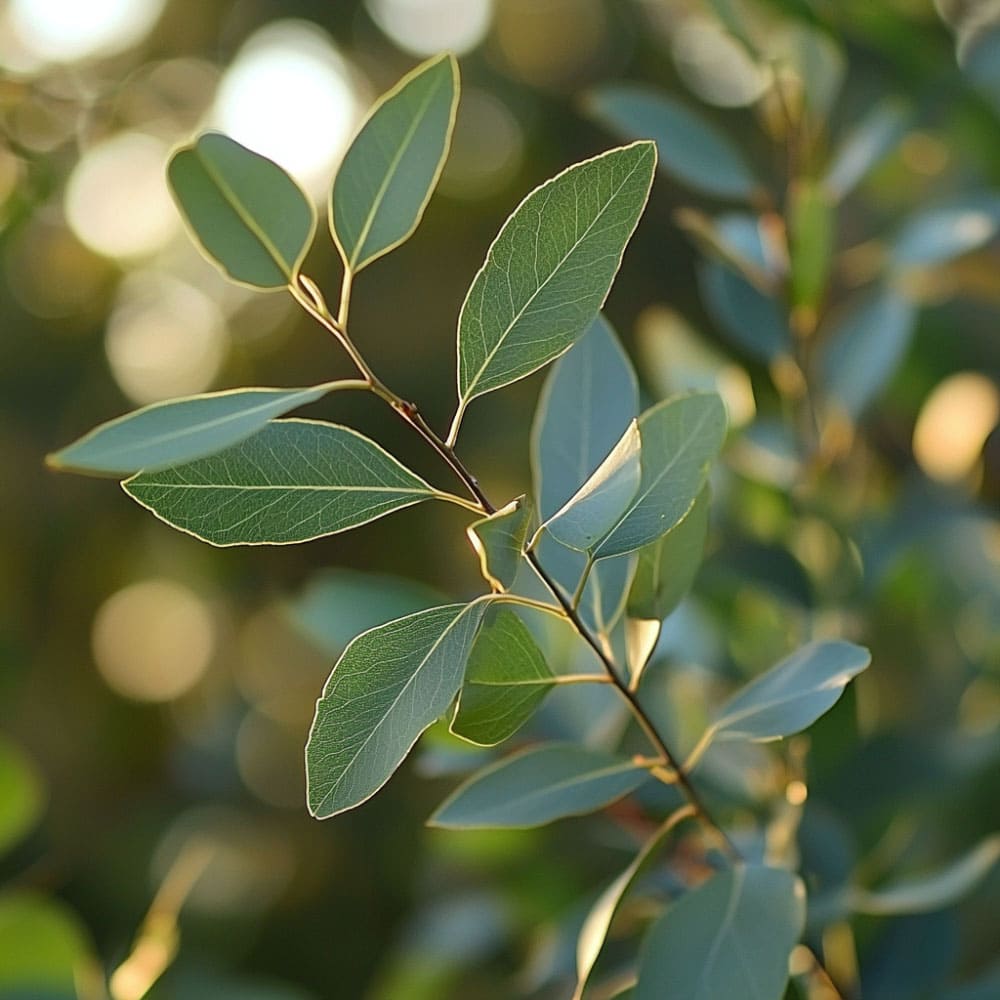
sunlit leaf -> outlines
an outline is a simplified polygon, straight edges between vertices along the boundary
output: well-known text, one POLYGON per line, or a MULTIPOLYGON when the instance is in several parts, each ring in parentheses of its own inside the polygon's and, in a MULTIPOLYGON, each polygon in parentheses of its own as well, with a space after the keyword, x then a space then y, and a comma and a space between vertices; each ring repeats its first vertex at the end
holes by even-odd
POLYGON ((993 835, 986 838, 965 855, 941 869, 923 875, 906 878, 874 890, 851 888, 848 898, 850 907, 859 912, 880 915, 888 915, 927 912, 946 908, 961 899, 989 874, 1000 858, 1000 835, 993 835))
POLYGON ((871 660, 868 650, 845 641, 818 641, 806 645, 748 684, 725 704, 709 731, 712 739, 766 741, 778 739, 800 731, 810 725, 834 705, 851 679, 866 668, 871 660))
POLYGON ((479 558, 481 571, 484 577, 495 591, 501 592, 511 588, 520 565, 532 518, 531 503, 523 495, 486 518, 481 519, 468 526, 466 530, 470 541, 479 558))
POLYGON ((843 52, 828 32, 798 20, 785 22, 777 31, 768 34, 767 55, 782 66, 790 68, 801 81, 805 106, 810 118, 820 122, 827 120, 843 83, 847 67, 843 52))
POLYGON ((457 710, 450 727, 452 732, 469 742, 484 746, 496 745, 509 738, 531 717, 554 683, 553 675, 531 634, 515 613, 502 607, 480 630, 471 650, 457 710))
POLYGON ((259 288, 282 288, 292 283, 312 240, 316 222, 314 206, 300 188, 278 165, 223 135, 208 132, 175 153, 168 167, 168 177, 175 199, 206 254, 234 280, 259 288))
POLYGON ((867 174, 889 154, 902 138, 908 125, 909 117, 905 109, 899 102, 890 100, 877 105, 845 136, 836 150, 823 181, 824 186, 837 201, 847 196, 867 174))
POLYGON ((467 659, 487 604, 481 601, 469 605, 455 604, 422 611, 363 633, 351 642, 331 673, 318 704, 306 747, 307 796, 310 813, 321 820, 360 805, 378 791, 392 775, 424 730, 443 714, 461 685, 467 659))
POLYGON ((636 550, 662 537, 690 511, 707 478, 709 464, 721 448, 726 433, 726 413, 720 398, 714 393, 680 395, 648 410, 639 419, 642 470, 639 488, 615 526, 596 549, 596 557, 602 558, 636 550))
POLYGON ((1000 227, 1000 195, 991 192, 975 195, 966 195, 947 204, 925 209, 910 217, 896 238, 892 255, 892 263, 899 268, 940 264, 978 248, 993 239, 1000 227))
POLYGON ((587 104, 591 114, 626 139, 651 138, 657 142, 660 169, 670 176, 699 191, 725 198, 750 199, 762 188, 738 147, 722 132, 684 105, 664 94, 634 85, 616 85, 602 88, 589 95, 587 104))
POLYGON ((805 917, 805 894, 802 884, 792 873, 779 869, 739 865, 719 873, 672 904, 646 935, 641 954, 635 1000, 719 1000, 723 998, 753 998, 757 1000, 782 1000, 788 979, 788 958, 802 931, 805 917))
POLYGON ((633 420, 622 437, 598 467, 580 488, 544 525, 545 529, 566 546, 582 551, 590 551, 618 521, 639 487, 641 472, 640 455, 641 441, 637 422, 633 420))
POLYGON ((628 614, 634 618, 663 620, 675 609, 692 585, 702 559, 708 525, 709 499, 706 487, 700 494, 688 513, 663 537, 640 550, 638 567, 628 596, 628 614))
POLYGON ((459 405, 452 436, 470 399, 523 378, 564 352, 585 332, 604 302, 647 199, 656 161, 655 145, 650 142, 637 142, 572 166, 528 195, 502 227, 469 291, 459 321, 458 352, 459 405))
POLYGON ((793 306, 809 311, 814 318, 826 290, 833 251, 835 219, 829 197, 823 186, 803 180, 793 187, 790 198, 790 216, 789 235, 791 260, 790 279, 791 298, 793 306))
POLYGON ((261 432, 221 453, 180 466, 138 475, 122 484, 127 493, 166 522, 215 545, 295 543, 347 530, 434 496, 434 490, 374 442, 347 427, 313 421, 292 419, 270 422, 261 432))
POLYGON ((431 817, 430 825, 451 828, 522 828, 542 825, 564 817, 585 814, 602 808, 636 788, 648 779, 648 771, 630 760, 571 744, 549 744, 523 751, 491 765, 474 775, 454 792, 431 817))
POLYGON ((312 387, 291 389, 257 388, 230 390, 156 403, 102 424, 69 446, 47 457, 49 466, 76 472, 128 476, 141 470, 154 471, 216 453, 244 440, 260 430, 271 420, 340 388, 357 388, 359 382, 333 382, 312 387))
POLYGON ((26 835, 39 819, 44 805, 45 795, 41 777, 30 759, 16 746, 4 738, 0 738, 0 855, 26 835))
POLYGON ((405 241, 415 230, 441 173, 450 143, 459 94, 458 64, 452 55, 441 55, 417 67, 380 98, 343 159, 333 186, 330 205, 330 227, 348 269, 356 272, 405 241))
POLYGON ((905 357, 916 322, 916 311, 911 302, 886 285, 840 318, 832 329, 825 332, 820 364, 824 382, 829 393, 850 417, 857 419, 893 376, 905 357))

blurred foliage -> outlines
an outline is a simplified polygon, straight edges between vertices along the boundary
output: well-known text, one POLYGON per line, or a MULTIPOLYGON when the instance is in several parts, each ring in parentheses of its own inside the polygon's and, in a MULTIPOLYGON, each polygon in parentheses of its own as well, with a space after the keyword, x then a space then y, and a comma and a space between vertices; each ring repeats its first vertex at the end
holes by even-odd
MULTIPOLYGON (((654 392, 695 384, 723 392, 738 434, 716 487, 705 567, 659 641, 656 675, 673 728, 690 734, 719 678, 749 678, 819 627, 870 645, 874 666, 785 759, 809 786, 796 840, 809 878, 815 945, 840 983, 862 983, 866 999, 995 996, 1000 878, 995 869, 958 905, 902 917, 839 914, 849 877, 874 890, 944 866, 998 828, 1000 681, 1000 342, 997 338, 1000 159, 1000 12, 992 2, 909 0, 370 0, 360 3, 174 0, 76 6, 64 0, 7 0, 0 8, 0 222, 4 475, 0 570, 0 997, 22 997, 136 997, 166 968, 149 997, 322 998, 567 997, 576 932, 599 888, 622 868, 643 822, 627 807, 541 831, 457 834, 420 826, 448 786, 484 756, 437 738, 366 808, 321 826, 305 816, 301 749, 330 658, 361 628, 438 599, 478 593, 477 570, 452 509, 424 509, 306 547, 210 550, 154 521, 104 483, 50 476, 41 458, 93 424, 155 398, 238 384, 303 385, 348 374, 348 365, 284 300, 225 286, 181 231, 161 176, 168 150, 207 123, 265 145, 320 198, 364 107, 422 56, 451 46, 461 54, 465 91, 451 163, 415 237, 357 281, 353 329, 383 377, 441 426, 453 405, 453 329, 462 298, 500 221, 533 184, 608 145, 598 97, 605 85, 639 85, 694 113, 740 151, 749 184, 710 183, 711 156, 662 175, 606 309, 654 392), (760 291, 781 269, 785 210, 799 266, 791 325, 760 291), (749 199, 753 210, 723 213, 699 191, 749 199), (399 573, 418 581, 404 587, 359 572, 399 573), (829 392, 802 392, 817 370, 829 392)), ((462 453, 493 495, 523 494, 536 376, 480 401, 467 418, 462 453)), ((422 475, 429 460, 404 427, 366 399, 343 396, 315 406, 375 436, 422 475)), ((542 712, 549 732, 586 733, 601 713, 616 724, 599 692, 581 691, 542 712)), ((753 814, 761 792, 720 755, 709 777, 753 814)), ((628 963, 623 932, 648 918, 641 901, 620 916, 600 968, 628 963)), ((333 250, 317 250, 309 272, 333 287, 339 273, 333 250)))

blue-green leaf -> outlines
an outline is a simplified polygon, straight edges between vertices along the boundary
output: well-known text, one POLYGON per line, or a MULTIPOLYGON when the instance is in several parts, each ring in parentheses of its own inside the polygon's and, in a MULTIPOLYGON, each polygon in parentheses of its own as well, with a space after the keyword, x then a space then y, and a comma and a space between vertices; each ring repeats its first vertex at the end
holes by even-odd
POLYGON ((571 744, 550 744, 523 751, 483 769, 458 788, 439 808, 429 821, 432 826, 451 828, 524 828, 542 825, 564 817, 585 814, 602 808, 636 788, 648 779, 648 771, 630 760, 571 744))
POLYGON ((899 101, 891 100, 877 105, 845 136, 836 150, 823 182, 832 197, 838 200, 847 196, 865 176, 873 168, 897 145, 905 133, 910 117, 899 101))
POLYGON ((531 503, 523 496, 516 499, 486 518, 481 519, 466 527, 467 535, 480 560, 480 567, 484 578, 496 592, 507 591, 512 585, 520 565, 532 518, 531 503))
POLYGON ((740 150, 724 134, 687 107, 664 94, 634 85, 617 85, 602 88, 588 96, 587 106, 592 115, 626 139, 651 138, 657 142, 660 170, 694 189, 720 197, 750 200, 762 189, 740 150))
POLYGON ((980 247, 994 238, 1000 226, 1000 195, 990 192, 958 198, 949 203, 926 209, 910 218, 897 236, 893 246, 892 263, 896 268, 921 267, 941 264, 980 247))
POLYGON ((435 496, 435 490, 397 461, 373 441, 346 427, 313 421, 291 419, 272 422, 252 437, 218 454, 156 472, 137 474, 122 485, 127 493, 166 522, 214 545, 261 544, 290 544, 344 531, 435 496))
POLYGON ((635 1000, 714 1000, 746 998, 757 1000, 782 1000, 787 983, 789 957, 802 932, 805 916, 805 893, 801 882, 787 870, 739 865, 718 874, 672 904, 648 932, 642 948, 635 1000))
POLYGON ((851 418, 857 419, 892 377, 905 357, 916 321, 916 311, 913 304, 889 286, 885 286, 841 317, 834 328, 824 334, 824 344, 820 362, 824 382, 829 393, 851 418))
POLYGON ((461 685, 468 655, 488 604, 479 600, 469 605, 453 604, 420 612, 371 630, 357 637, 347 648, 328 679, 318 704, 306 747, 307 796, 310 813, 321 820, 358 806, 376 793, 392 775, 424 730, 443 714, 461 685))
POLYGON ((154 471, 217 453, 255 434, 271 420, 338 389, 358 387, 363 384, 354 380, 293 389, 249 388, 199 395, 153 404, 100 425, 74 443, 47 457, 47 464, 56 469, 104 475, 129 476, 141 470, 154 471))
POLYGON ((639 488, 616 524, 596 549, 596 558, 603 558, 637 550, 663 536, 689 512, 706 481, 709 464, 721 448, 726 433, 726 413, 720 398, 711 392, 677 396, 652 408, 640 417, 638 426, 641 437, 641 478, 639 488))
POLYGON ((498 609, 494 617, 482 627, 471 650, 457 709, 450 728, 454 734, 469 742, 483 746, 493 746, 509 738, 531 717, 556 681, 541 651, 520 618, 510 610, 498 609))
POLYGON ((330 198, 330 228, 348 269, 354 273, 404 242, 417 227, 444 166, 453 131, 459 91, 458 65, 453 55, 441 55, 417 67, 377 101, 340 165, 330 198))
POLYGON ((528 195, 505 223, 474 280, 461 310, 458 340, 458 407, 448 440, 454 442, 465 409, 473 398, 522 378, 560 355, 584 333, 602 306, 647 199, 656 162, 655 145, 650 142, 637 142, 572 166, 528 195))
POLYGON ((313 205, 296 183, 276 164, 223 135, 209 132, 176 152, 168 165, 168 178, 175 199, 204 252, 235 281, 263 289, 283 288, 293 283, 313 237, 316 221, 313 205))

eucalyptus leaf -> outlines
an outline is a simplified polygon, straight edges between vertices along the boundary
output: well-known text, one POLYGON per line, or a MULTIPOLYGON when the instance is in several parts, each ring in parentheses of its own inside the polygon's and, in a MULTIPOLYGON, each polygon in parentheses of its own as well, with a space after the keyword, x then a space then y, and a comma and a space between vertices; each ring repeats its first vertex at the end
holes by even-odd
POLYGON ((616 524, 594 552, 598 559, 638 550, 663 536, 689 512, 706 481, 709 464, 721 448, 726 432, 725 408, 717 394, 696 393, 674 397, 648 410, 640 417, 638 425, 641 438, 641 477, 639 489, 616 524))
POLYGON ((912 337, 917 318, 915 306, 890 286, 884 286, 842 315, 831 330, 824 331, 820 368, 827 391, 851 418, 857 419, 897 371, 904 358, 912 337))
POLYGON ((801 181, 793 187, 790 199, 790 253, 791 257, 790 280, 791 299, 793 306, 808 311, 811 315, 810 329, 827 287, 833 252, 835 220, 829 195, 821 185, 813 182, 801 181))
POLYGON ((535 371, 570 347, 587 329, 602 306, 647 199, 656 162, 655 145, 650 142, 637 142, 572 166, 528 195, 505 223, 474 280, 460 313, 458 343, 458 381, 459 403, 449 440, 454 441, 464 410, 473 398, 504 386, 535 371))
POLYGON ((834 199, 839 200, 850 194, 860 181, 892 151, 903 137, 909 124, 909 115, 904 106, 897 101, 886 101, 876 106, 844 137, 835 151, 822 183, 834 199))
POLYGON ((27 834, 41 817, 46 798, 42 779, 31 759, 15 744, 0 736, 0 856, 27 834))
POLYGON ((468 605, 454 604, 422 611, 363 633, 350 643, 331 673, 317 706, 306 748, 307 797, 310 814, 322 820, 360 805, 378 791, 392 775, 424 730, 443 714, 460 687, 467 659, 488 603, 479 600, 468 605))
POLYGON ((660 168, 664 173, 694 189, 718 197, 750 200, 761 190, 761 186, 739 148, 723 133, 683 104, 664 94, 634 85, 616 85, 601 88, 588 96, 587 107, 591 114, 625 139, 652 138, 657 142, 660 168))
POLYGON ((408 470, 374 442, 355 431, 339 425, 296 419, 273 421, 252 437, 218 454, 164 470, 136 475, 122 485, 127 493, 166 522, 218 547, 242 544, 290 544, 344 531, 437 495, 432 487, 408 470))
POLYGON ((347 381, 293 389, 259 388, 238 389, 187 397, 153 404, 100 425, 72 444, 47 457, 47 464, 56 469, 103 475, 130 476, 139 471, 155 471, 217 453, 255 434, 273 419, 338 389, 359 387, 362 383, 347 381))
POLYGON ((702 559, 708 527, 709 500, 707 486, 701 492, 688 513, 668 532, 661 538, 640 550, 637 570, 628 597, 628 612, 631 617, 662 621, 675 609, 692 585, 702 559))
POLYGON ((986 838, 965 855, 943 868, 927 874, 907 878, 874 890, 855 887, 849 890, 848 900, 851 908, 858 912, 877 915, 889 915, 927 912, 943 909, 957 902, 986 877, 1000 859, 1000 835, 995 834, 986 838))
POLYGON ((923 267, 943 264, 956 257, 979 248, 994 238, 1000 228, 1000 194, 990 192, 959 197, 947 203, 927 208, 910 217, 895 239, 891 263, 898 268, 923 267))
POLYGON ((449 148, 456 115, 459 92, 458 64, 452 55, 440 55, 417 67, 377 101, 340 165, 332 190, 329 213, 331 231, 349 271, 356 272, 404 242, 415 230, 441 174, 449 148))
POLYGON ((765 741, 780 739, 805 729, 834 705, 849 682, 870 664, 869 650, 844 641, 817 641, 806 645, 748 684, 727 702, 708 731, 711 739, 765 741))
POLYGON ((574 495, 544 524, 544 528, 565 545, 581 551, 590 551, 618 521, 639 487, 641 472, 640 454, 641 440, 637 423, 634 419, 622 437, 615 445, 604 460, 574 495))
POLYGON ((207 132, 190 145, 179 148, 168 165, 168 177, 174 197, 203 251, 233 280, 259 289, 283 288, 293 283, 314 234, 317 219, 311 201, 280 166, 223 135, 207 132))
POLYGON ((564 817, 585 814, 598 810, 637 788, 648 779, 648 771, 631 760, 572 744, 549 744, 520 752, 484 768, 459 787, 439 808, 429 820, 429 825, 457 829, 496 828, 526 828, 542 825, 564 817))
POLYGON ((526 496, 514 500, 488 517, 479 520, 466 527, 467 535, 480 561, 480 568, 484 578, 496 592, 506 591, 512 586, 521 562, 532 519, 532 507, 526 496))
POLYGON ((472 647, 456 712, 450 726, 451 732, 469 742, 482 746, 492 746, 507 740, 530 718, 555 682, 554 676, 537 644, 524 624, 514 612, 500 607, 494 617, 483 625, 472 647))
POLYGON ((635 1000, 719 1000, 723 998, 753 998, 757 1000, 782 1000, 787 985, 789 957, 802 932, 805 918, 805 893, 801 882, 787 870, 739 865, 717 874, 673 903, 647 933, 641 952, 635 1000))

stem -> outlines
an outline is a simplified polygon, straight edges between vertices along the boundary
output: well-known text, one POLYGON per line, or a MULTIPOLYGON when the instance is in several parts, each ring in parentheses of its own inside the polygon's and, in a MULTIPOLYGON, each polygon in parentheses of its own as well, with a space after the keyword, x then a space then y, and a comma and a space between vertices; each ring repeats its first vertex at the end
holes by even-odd
POLYGON ((574 608, 578 608, 583 596, 590 573, 594 564, 594 560, 592 555, 588 553, 587 560, 576 588, 572 596, 571 603, 574 608))
MULTIPOLYGON (((352 343, 346 329, 350 297, 351 271, 347 269, 342 287, 340 316, 334 321, 318 288, 311 279, 300 277, 299 284, 288 286, 297 302, 341 343, 375 395, 387 402, 398 415, 413 428, 451 469, 476 502, 467 505, 468 509, 490 516, 497 510, 483 491, 478 481, 458 457, 453 447, 464 410, 460 404, 447 439, 443 440, 425 421, 415 404, 402 398, 379 380, 352 343)), ((713 819, 696 790, 634 693, 620 676, 614 662, 580 617, 572 601, 566 597, 532 551, 527 551, 524 556, 557 602, 565 617, 579 636, 595 653, 607 677, 605 682, 613 685, 669 772, 671 780, 680 788, 703 825, 715 835, 723 849, 732 861, 741 861, 741 855, 720 825, 713 819)), ((450 494, 439 494, 443 498, 460 499, 450 494)))
MULTIPOLYGON (((501 593, 493 596, 492 600, 496 603, 510 603, 526 607, 556 616, 563 621, 566 617, 561 607, 511 593, 501 593)), ((476 506, 476 513, 480 512, 476 506)), ((603 680, 603 675, 599 678, 603 680)))

